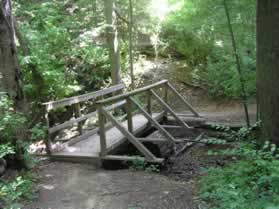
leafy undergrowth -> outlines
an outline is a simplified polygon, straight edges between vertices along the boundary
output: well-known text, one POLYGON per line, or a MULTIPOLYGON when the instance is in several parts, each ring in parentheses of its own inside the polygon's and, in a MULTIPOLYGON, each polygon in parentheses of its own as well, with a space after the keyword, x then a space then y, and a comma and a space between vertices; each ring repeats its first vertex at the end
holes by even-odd
POLYGON ((266 142, 263 148, 257 150, 257 145, 249 143, 241 144, 239 148, 229 149, 218 154, 233 156, 239 160, 222 168, 212 168, 208 170, 205 175, 201 178, 200 185, 201 199, 209 204, 209 208, 228 209, 274 209, 279 208, 279 163, 278 159, 279 155, 277 154, 278 150, 275 145, 266 142))
POLYGON ((34 175, 28 172, 21 174, 19 174, 11 179, 7 180, 0 180, 0 208, 3 207, 6 209, 14 209, 21 208, 21 206, 19 202, 33 198, 34 178, 35 180, 34 175))

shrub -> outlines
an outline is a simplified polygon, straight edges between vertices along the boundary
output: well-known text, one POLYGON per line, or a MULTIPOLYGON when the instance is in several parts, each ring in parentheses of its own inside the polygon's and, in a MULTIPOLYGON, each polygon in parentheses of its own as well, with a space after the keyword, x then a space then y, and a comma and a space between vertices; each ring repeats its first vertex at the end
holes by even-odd
POLYGON ((26 173, 23 175, 16 176, 15 179, 7 182, 2 180, 0 180, 0 201, 4 203, 5 208, 10 209, 14 209, 21 208, 21 205, 18 203, 23 199, 31 199, 33 196, 33 192, 34 178, 30 173, 26 173))
POLYGON ((209 204, 210 208, 226 209, 230 208, 237 209, 250 208, 257 209, 278 208, 279 204, 279 164, 277 150, 276 146, 267 142, 262 149, 258 150, 256 144, 246 143, 237 148, 228 150, 218 154, 228 155, 232 155, 239 158, 239 160, 223 168, 217 168, 209 169, 204 177, 202 177, 200 182, 201 198, 209 204))

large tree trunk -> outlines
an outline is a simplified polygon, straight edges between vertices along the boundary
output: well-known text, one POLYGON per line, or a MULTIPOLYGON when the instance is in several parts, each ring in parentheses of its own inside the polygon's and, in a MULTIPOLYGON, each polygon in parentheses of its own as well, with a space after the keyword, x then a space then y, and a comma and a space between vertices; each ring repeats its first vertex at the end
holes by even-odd
POLYGON ((15 103, 15 105, 18 111, 24 111, 25 106, 23 90, 22 78, 17 56, 16 50, 15 39, 15 33, 12 14, 11 1, 9 0, 1 0, 0 3, 0 91, 7 92, 10 97, 15 103))
POLYGON ((111 75, 112 83, 113 85, 117 84, 121 82, 121 63, 118 38, 117 22, 117 18, 115 10, 115 0, 105 0, 105 14, 107 26, 107 40, 110 54, 111 68, 111 75))
POLYGON ((131 85, 132 89, 135 89, 134 72, 133 62, 134 62, 133 55, 134 57, 133 48, 133 4, 132 0, 129 0, 129 57, 130 69, 131 85))
POLYGON ((260 112, 260 117, 262 121, 263 139, 266 140, 270 140, 278 145, 279 145, 279 37, 279 0, 258 0, 257 11, 257 82, 258 96, 260 112))
MULTIPOLYGON (((14 101, 14 109, 18 112, 25 113, 25 98, 23 92, 23 85, 21 72, 18 61, 15 42, 15 31, 13 21, 12 11, 11 4, 11 0, 0 0, 0 91, 7 93, 10 98, 14 101)), ((25 127, 17 127, 17 132, 15 133, 15 137, 12 142, 15 148, 16 153, 15 156, 15 163, 19 168, 26 167, 25 161, 23 156, 24 150, 20 142, 24 139, 27 133, 25 127)))

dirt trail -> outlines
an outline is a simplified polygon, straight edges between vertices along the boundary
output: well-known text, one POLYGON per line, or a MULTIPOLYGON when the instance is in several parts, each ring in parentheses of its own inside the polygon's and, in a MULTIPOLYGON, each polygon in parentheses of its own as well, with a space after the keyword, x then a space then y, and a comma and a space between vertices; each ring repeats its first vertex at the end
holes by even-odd
POLYGON ((178 182, 161 175, 152 173, 129 170, 109 171, 95 168, 91 165, 85 165, 66 163, 60 163, 56 162, 41 166, 38 171, 40 179, 39 188, 39 198, 30 204, 25 204, 24 208, 61 209, 193 209, 198 208, 197 204, 194 199, 194 191, 193 182, 178 182))
MULTIPOLYGON (((208 95, 206 89, 201 88, 192 86, 191 78, 193 75, 193 70, 186 65, 188 64, 184 61, 180 61, 171 59, 161 58, 156 61, 142 58, 135 66, 135 73, 138 78, 137 82, 139 87, 159 81, 165 79, 169 80, 174 86, 193 106, 196 109, 206 118, 210 121, 218 123, 222 123, 234 125, 245 125, 245 116, 243 111, 243 107, 241 101, 237 100, 233 100, 222 97, 214 98, 208 95)), ((182 103, 170 94, 169 102, 172 107, 178 112, 184 112, 185 108, 182 103)), ((254 100, 250 100, 248 106, 249 104, 249 112, 251 119, 252 123, 256 121, 256 105, 254 100)))

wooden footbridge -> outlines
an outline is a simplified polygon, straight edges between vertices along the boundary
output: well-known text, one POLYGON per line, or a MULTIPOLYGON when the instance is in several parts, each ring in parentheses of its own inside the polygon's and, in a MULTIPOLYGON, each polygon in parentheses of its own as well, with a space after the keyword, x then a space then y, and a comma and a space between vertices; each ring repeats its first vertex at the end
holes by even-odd
POLYGON ((144 142, 155 142, 177 143, 180 142, 167 131, 171 128, 182 128, 186 130, 193 129, 171 107, 171 101, 168 101, 170 93, 177 99, 181 101, 191 114, 189 117, 200 118, 199 114, 194 109, 177 91, 166 79, 157 83, 126 93, 122 93, 125 86, 121 84, 95 92, 51 102, 45 103, 46 111, 46 118, 49 135, 45 141, 47 154, 54 160, 79 161, 85 161, 120 160, 129 161, 141 158, 149 162, 161 163, 164 159, 156 157, 144 144, 144 142), (50 126, 49 115, 54 111, 60 108, 63 108, 73 106, 74 118, 63 123, 50 126), (68 129, 74 126, 78 126, 79 135, 64 143, 60 147, 55 146, 52 135, 64 129, 68 129), (133 144, 140 154, 140 156, 133 156, 117 155, 113 153, 125 142, 133 144), (157 129, 165 138, 148 138, 141 137, 143 133, 150 128, 157 129), (90 130, 83 128, 85 120, 96 118, 97 123, 96 127, 90 130), (176 121, 177 125, 167 125, 163 122, 170 116, 176 121), (92 112, 88 111, 85 113, 82 112, 82 104, 91 104, 91 108, 92 112), (155 102, 161 106, 162 112, 154 112, 152 108, 155 102), (146 100, 146 105, 141 103, 146 100))

